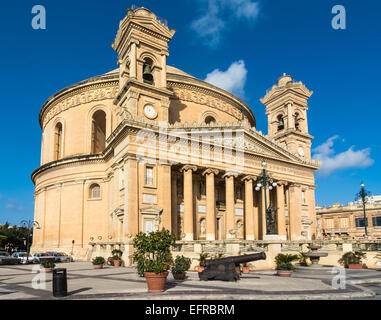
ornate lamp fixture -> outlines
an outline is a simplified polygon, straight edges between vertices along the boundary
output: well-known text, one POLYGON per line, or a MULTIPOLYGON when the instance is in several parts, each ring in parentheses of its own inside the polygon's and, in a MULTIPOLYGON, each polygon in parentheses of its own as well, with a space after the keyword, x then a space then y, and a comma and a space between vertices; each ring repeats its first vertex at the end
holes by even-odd
POLYGON ((258 178, 258 182, 255 188, 256 191, 260 191, 262 187, 264 190, 265 203, 266 225, 266 234, 269 235, 273 235, 277 234, 276 229, 277 216, 276 215, 276 209, 269 206, 268 208, 267 203, 267 194, 266 189, 268 188, 270 191, 277 187, 277 182, 275 182, 267 172, 266 169, 267 164, 264 160, 262 163, 262 169, 263 167, 262 173, 258 178))

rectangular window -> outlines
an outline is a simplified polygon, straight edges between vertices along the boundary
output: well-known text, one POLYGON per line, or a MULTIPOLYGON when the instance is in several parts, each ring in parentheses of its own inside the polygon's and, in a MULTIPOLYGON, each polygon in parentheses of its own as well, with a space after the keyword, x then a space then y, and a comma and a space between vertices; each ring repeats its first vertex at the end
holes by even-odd
POLYGON ((372 218, 373 226, 374 227, 381 227, 381 216, 377 216, 372 218))
POLYGON ((349 227, 349 223, 348 218, 340 218, 340 227, 343 228, 347 228, 349 227))
POLYGON ((363 218, 356 218, 355 221, 356 224, 356 228, 364 228, 365 226, 365 219, 363 218))
POLYGON ((326 222, 326 228, 331 229, 335 228, 334 227, 334 220, 332 219, 328 219, 324 222, 326 222))
POLYGON ((153 185, 153 168, 151 167, 146 167, 146 175, 145 184, 147 185, 151 185, 149 186, 153 185))

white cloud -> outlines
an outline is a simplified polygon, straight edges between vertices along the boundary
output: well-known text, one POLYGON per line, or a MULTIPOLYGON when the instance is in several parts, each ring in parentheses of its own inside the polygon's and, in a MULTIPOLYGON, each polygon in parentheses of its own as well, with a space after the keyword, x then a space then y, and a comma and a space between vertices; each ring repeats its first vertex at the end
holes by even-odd
POLYGON ((230 66, 226 71, 221 71, 218 69, 213 70, 211 73, 207 74, 205 81, 234 94, 243 98, 244 94, 244 87, 246 82, 247 70, 245 64, 243 60, 238 60, 240 61, 233 62, 230 66))
POLYGON ((354 146, 343 152, 336 154, 333 148, 334 141, 340 137, 336 135, 331 137, 325 142, 312 150, 314 153, 313 159, 322 161, 322 165, 318 173, 322 176, 329 176, 332 172, 342 170, 353 168, 365 168, 374 164, 374 160, 370 158, 370 148, 368 148, 356 151, 354 150, 354 146))
POLYGON ((5 207, 7 210, 20 211, 18 212, 24 211, 25 208, 24 207, 18 200, 13 198, 9 198, 5 207))
MULTIPOLYGON (((222 36, 221 34, 224 29, 227 29, 232 22, 243 19, 250 23, 254 22, 257 18, 259 13, 259 8, 258 3, 251 0, 207 0, 207 6, 203 14, 192 22, 191 26, 205 42, 208 46, 215 47, 219 44, 222 36)), ((206 1, 204 0, 198 0, 203 5, 206 1)))

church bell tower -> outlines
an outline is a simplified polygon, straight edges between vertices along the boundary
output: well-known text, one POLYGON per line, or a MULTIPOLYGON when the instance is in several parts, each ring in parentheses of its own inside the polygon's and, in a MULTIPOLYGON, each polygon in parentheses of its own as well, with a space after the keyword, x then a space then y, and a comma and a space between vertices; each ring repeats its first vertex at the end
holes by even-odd
POLYGON ((145 8, 139 8, 135 10, 128 9, 126 17, 120 22, 119 29, 112 47, 118 54, 119 76, 119 91, 113 103, 117 106, 117 120, 118 124, 127 116, 134 118, 144 117, 150 120, 164 121, 168 121, 168 109, 172 92, 167 89, 166 66, 166 59, 169 54, 168 49, 168 44, 176 30, 167 28, 166 22, 162 22, 149 10, 145 8))
POLYGON ((311 159, 311 140, 314 138, 308 132, 307 112, 308 108, 307 100, 312 96, 313 92, 308 90, 302 82, 294 82, 292 76, 284 74, 265 96, 261 101, 266 107, 266 114, 268 117, 268 135, 290 151, 302 158, 311 159))

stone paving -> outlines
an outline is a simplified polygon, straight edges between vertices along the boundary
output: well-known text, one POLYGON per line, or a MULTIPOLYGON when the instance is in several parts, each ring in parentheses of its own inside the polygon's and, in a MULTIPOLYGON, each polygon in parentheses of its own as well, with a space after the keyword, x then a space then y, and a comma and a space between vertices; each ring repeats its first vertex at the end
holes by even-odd
MULTIPOLYGON (((135 268, 117 268, 108 266, 103 269, 95 270, 90 262, 75 262, 57 265, 61 268, 67 268, 69 295, 62 299, 111 299, 142 300, 153 299, 176 300, 199 300, 203 299, 224 300, 230 300, 299 299, 374 299, 381 291, 381 271, 373 270, 347 270, 346 289, 334 289, 331 285, 333 275, 325 269, 313 270, 303 268, 296 270, 291 278, 282 278, 275 275, 273 270, 253 271, 246 275, 242 275, 242 280, 235 282, 209 281, 199 281, 197 272, 188 272, 186 281, 175 281, 170 273, 168 277, 165 293, 155 294, 148 293, 145 279, 138 276, 135 268), (358 286, 364 282, 368 285, 358 286)), ((0 266, 0 299, 59 299, 52 296, 52 273, 46 274, 46 288, 34 289, 31 282, 38 274, 32 272, 33 265, 17 265, 15 266, 0 266)))

